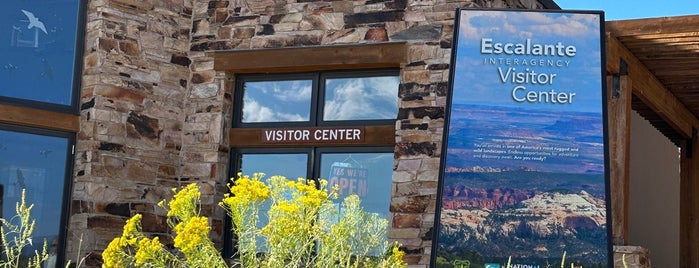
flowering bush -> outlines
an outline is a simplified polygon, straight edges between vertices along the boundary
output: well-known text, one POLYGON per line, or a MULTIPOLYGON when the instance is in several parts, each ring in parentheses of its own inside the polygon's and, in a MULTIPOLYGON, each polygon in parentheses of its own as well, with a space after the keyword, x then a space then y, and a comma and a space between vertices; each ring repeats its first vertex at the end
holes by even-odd
POLYGON ((168 225, 175 231, 174 246, 177 250, 176 253, 166 250, 157 237, 150 239, 143 234, 141 227, 141 215, 137 214, 127 221, 123 229, 122 236, 113 239, 103 253, 104 267, 227 267, 213 243, 208 237, 210 229, 207 218, 199 215, 200 193, 195 184, 191 184, 177 192, 176 190, 172 201, 168 203, 162 201, 158 204, 168 210, 168 225))
POLYGON ((30 257, 23 254, 24 248, 33 245, 32 234, 34 230, 36 222, 31 216, 31 211, 34 205, 27 206, 26 201, 26 190, 23 188, 20 201, 15 206, 16 216, 8 220, 0 217, 0 243, 2 247, 2 251, 0 255, 0 267, 4 268, 29 267, 40 268, 42 263, 48 259, 47 243, 44 239, 41 253, 35 249, 34 255, 30 257))
MULTIPOLYGON (((252 177, 239 175, 230 186, 230 193, 225 196, 220 205, 227 210, 234 226, 233 231, 237 238, 237 254, 235 261, 235 267, 378 267, 382 268, 405 267, 404 254, 396 244, 390 245, 386 240, 387 220, 363 211, 358 196, 347 197, 340 206, 332 201, 337 198, 336 189, 328 190, 327 181, 321 181, 319 186, 310 180, 300 179, 293 182, 281 176, 273 176, 265 184, 261 179, 263 175, 258 173, 252 177), (259 226, 261 213, 266 213, 268 221, 263 227, 259 226)), ((150 239, 143 234, 140 223, 142 217, 138 214, 127 221, 121 237, 114 238, 103 253, 104 267, 227 267, 225 262, 208 237, 210 229, 207 218, 199 215, 200 193, 195 184, 191 184, 176 193, 169 203, 163 201, 159 205, 168 210, 168 225, 175 230, 174 251, 168 251, 157 238, 150 239)))

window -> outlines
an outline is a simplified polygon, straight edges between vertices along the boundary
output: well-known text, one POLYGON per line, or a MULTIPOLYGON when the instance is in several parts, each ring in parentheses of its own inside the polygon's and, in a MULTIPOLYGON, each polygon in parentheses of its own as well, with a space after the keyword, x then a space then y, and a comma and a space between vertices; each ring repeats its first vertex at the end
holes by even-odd
POLYGON ((76 46, 82 25, 78 19, 82 17, 80 9, 83 4, 78 0, 53 0, 45 1, 5 0, 0 11, 0 34, 2 38, 0 54, 0 101, 2 102, 57 111, 75 113, 77 109, 77 95, 79 76, 79 58, 76 54, 81 51, 82 45, 76 46))
POLYGON ((12 127, 0 124, 0 203, 0 216, 17 224, 13 218, 16 214, 15 204, 20 201, 22 190, 26 188, 26 203, 34 205, 31 216, 36 222, 33 238, 35 242, 31 248, 24 251, 32 257, 34 250, 41 251, 42 241, 46 240, 50 248, 49 253, 58 258, 58 263, 62 263, 63 253, 63 247, 51 247, 64 244, 65 228, 60 228, 67 224, 67 207, 63 202, 69 191, 68 183, 65 178, 70 178, 72 162, 72 150, 74 143, 74 135, 70 133, 59 132, 19 127, 12 127))
POLYGON ((394 124, 397 116, 398 104, 398 92, 399 78, 396 71, 362 71, 360 72, 337 72, 284 75, 251 75, 238 77, 237 84, 236 104, 242 105, 242 109, 236 110, 234 126, 245 127, 263 126, 273 122, 278 126, 313 126, 357 124, 366 125, 379 125, 394 124))
MULTIPOLYGON (((340 200, 351 194, 358 194, 366 211, 377 213, 382 217, 388 218, 391 192, 395 137, 394 125, 397 117, 399 76, 397 70, 378 70, 380 71, 323 72, 295 74, 247 75, 236 77, 236 86, 234 120, 231 135, 231 171, 233 177, 238 172, 249 175, 256 172, 265 172, 268 178, 273 175, 282 175, 293 180, 298 177, 327 179, 331 186, 337 184, 340 188, 340 200)), ((231 240, 226 238, 227 249, 232 249, 231 240)))
POLYGON ((49 263, 61 264, 64 258, 69 203, 75 136, 79 129, 78 104, 84 21, 86 1, 74 0, 49 0, 41 1, 5 0, 0 15, 0 95, 0 216, 10 220, 15 214, 15 203, 20 200, 22 189, 26 189, 26 202, 34 205, 31 217, 37 220, 33 236, 35 247, 42 245, 41 241, 46 239, 50 256, 49 263))

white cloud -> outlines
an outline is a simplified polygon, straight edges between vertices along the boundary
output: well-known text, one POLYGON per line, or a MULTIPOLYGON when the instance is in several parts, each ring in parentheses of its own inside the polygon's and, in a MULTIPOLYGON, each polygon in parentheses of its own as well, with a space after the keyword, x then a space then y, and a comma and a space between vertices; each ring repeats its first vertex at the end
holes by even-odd
POLYGON ((305 101, 310 102, 312 91, 312 87, 308 81, 295 81, 291 83, 291 88, 282 88, 277 85, 273 88, 273 96, 277 99, 283 101, 290 101, 294 102, 305 101))
POLYGON ((325 101, 324 116, 324 120, 340 120, 378 118, 395 118, 397 111, 397 89, 398 83, 397 78, 391 77, 380 77, 382 78, 362 79, 349 79, 343 80, 344 83, 335 87, 333 98, 325 101))
POLYGON ((267 107, 254 100, 250 99, 245 99, 244 103, 243 112, 243 122, 268 122, 291 121, 303 121, 308 120, 303 115, 297 114, 276 112, 271 108, 267 107))
POLYGON ((274 117, 274 112, 270 108, 260 105, 260 103, 253 100, 246 99, 244 102, 243 113, 243 122, 264 122, 271 121, 274 117))

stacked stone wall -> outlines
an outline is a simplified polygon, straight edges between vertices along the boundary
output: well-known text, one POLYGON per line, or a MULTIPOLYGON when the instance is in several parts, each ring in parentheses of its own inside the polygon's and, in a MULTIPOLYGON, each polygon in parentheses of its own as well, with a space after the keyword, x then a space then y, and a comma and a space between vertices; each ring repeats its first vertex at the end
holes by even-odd
POLYGON ((225 178, 226 154, 218 152, 227 145, 221 139, 223 101, 207 92, 194 92, 192 84, 208 80, 200 76, 192 77, 192 71, 202 67, 192 61, 189 54, 193 11, 191 0, 165 0, 149 1, 127 0, 88 0, 80 115, 81 119, 77 143, 66 257, 75 259, 78 251, 88 256, 85 263, 89 267, 100 265, 102 251, 113 237, 120 235, 125 219, 137 213, 143 214, 143 230, 160 237, 166 242, 170 240, 163 210, 156 205, 159 201, 172 195, 171 188, 193 181, 199 182, 205 196, 203 214, 219 216, 212 221, 215 231, 214 236, 221 241, 223 213, 215 209, 213 198, 225 178))
POLYGON ((408 253, 406 260, 415 267, 425 267, 429 262, 436 198, 440 154, 455 9, 463 7, 498 8, 543 8, 536 0, 356 0, 320 1, 298 0, 242 0, 220 1, 198 0, 89 0, 88 4, 81 100, 81 129, 78 136, 69 227, 67 258, 75 258, 78 251, 89 254, 85 266, 100 266, 102 251, 113 237, 120 235, 125 220, 136 213, 143 214, 143 230, 159 237, 166 243, 170 242, 163 210, 155 205, 162 199, 172 197, 171 188, 196 181, 202 191, 203 213, 211 218, 213 229, 212 238, 221 246, 224 212, 215 206, 226 190, 234 76, 214 70, 212 52, 226 50, 320 46, 389 42, 407 42, 408 63, 401 69, 400 101, 396 129, 396 143, 389 238, 401 242, 408 253))
MULTIPOLYGON (((403 244, 407 253, 406 260, 414 267, 426 267, 429 262, 436 199, 441 143, 443 133, 450 55, 454 25, 455 9, 464 7, 537 9, 544 7, 536 0, 481 0, 469 1, 447 0, 376 0, 334 1, 240 0, 222 1, 194 0, 191 54, 192 61, 206 67, 197 72, 213 73, 212 55, 204 52, 228 50, 322 46, 387 42, 408 42, 408 62, 401 70, 400 101, 396 129, 396 143, 389 238, 403 244)), ((215 73, 213 81, 202 83, 198 87, 215 87, 224 86, 223 91, 232 93, 232 75, 227 76, 221 72, 215 73)), ((250 66, 254 68, 255 62, 250 62, 250 66)))

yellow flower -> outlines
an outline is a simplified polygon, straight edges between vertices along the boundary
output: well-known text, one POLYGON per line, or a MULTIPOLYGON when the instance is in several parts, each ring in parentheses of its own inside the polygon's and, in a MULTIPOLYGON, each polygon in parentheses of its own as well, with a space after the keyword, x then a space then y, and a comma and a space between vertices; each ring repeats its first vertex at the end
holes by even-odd
POLYGON ((389 262, 402 266, 406 264, 403 259, 405 255, 405 252, 399 249, 398 245, 396 243, 392 248, 392 253, 390 257, 391 261, 389 262))
POLYGON ((108 244, 107 248, 103 251, 102 255, 103 261, 104 259, 103 267, 108 268, 117 267, 115 268, 123 267, 127 267, 126 261, 124 257, 125 253, 120 243, 120 238, 115 238, 108 244))
POLYGON ((174 227, 177 234, 174 240, 174 246, 180 249, 183 253, 188 254, 195 252, 198 245, 206 240, 210 229, 207 218, 202 216, 196 216, 185 222, 181 222, 174 227))
POLYGON ((169 209, 167 216, 170 217, 175 217, 182 221, 186 221, 195 216, 198 211, 198 203, 200 199, 200 193, 195 183, 191 183, 184 188, 179 191, 172 189, 176 193, 173 198, 168 205, 169 209))
POLYGON ((158 258, 158 251, 162 250, 162 245, 159 241, 158 237, 151 240, 147 238, 141 239, 138 243, 138 249, 135 255, 135 265, 140 266, 152 262, 156 258, 158 258))
POLYGON ((140 227, 142 216, 141 214, 137 214, 133 216, 133 217, 126 221, 126 223, 123 229, 122 235, 119 240, 120 246, 125 246, 129 245, 133 246, 136 245, 137 240, 137 236, 142 232, 140 227))

